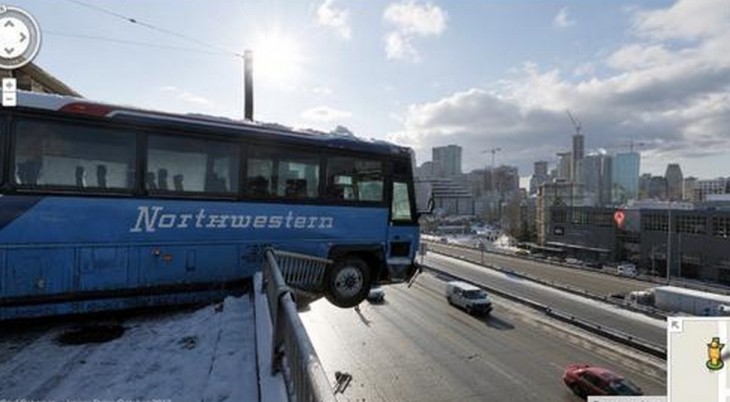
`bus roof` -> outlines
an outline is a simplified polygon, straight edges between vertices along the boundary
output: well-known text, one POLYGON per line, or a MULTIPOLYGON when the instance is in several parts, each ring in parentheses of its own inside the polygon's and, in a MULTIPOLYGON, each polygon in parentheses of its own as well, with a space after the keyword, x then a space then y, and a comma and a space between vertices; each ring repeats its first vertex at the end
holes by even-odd
POLYGON ((396 145, 389 142, 375 139, 369 140, 346 134, 329 133, 308 129, 297 129, 274 123, 235 120, 229 118, 200 114, 179 114, 156 111, 127 106, 122 106, 90 101, 82 98, 22 91, 18 91, 17 108, 22 109, 37 109, 73 114, 113 119, 114 120, 158 127, 183 127, 197 130, 214 131, 232 135, 246 135, 268 139, 275 136, 282 140, 331 148, 353 150, 393 156, 410 156, 412 151, 408 148, 396 145))

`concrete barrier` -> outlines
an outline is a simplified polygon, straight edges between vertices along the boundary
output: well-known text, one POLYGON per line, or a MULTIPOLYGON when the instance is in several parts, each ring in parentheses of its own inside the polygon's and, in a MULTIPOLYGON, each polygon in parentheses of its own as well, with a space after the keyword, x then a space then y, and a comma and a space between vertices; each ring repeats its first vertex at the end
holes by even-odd
POLYGON ((424 269, 450 279, 466 282, 486 290, 490 293, 526 306, 545 315, 622 344, 631 348, 654 356, 666 360, 667 353, 665 348, 626 333, 565 313, 528 298, 521 297, 468 279, 462 278, 432 266, 425 264, 420 264, 424 269))
POLYGON ((455 258, 472 263, 507 274, 511 275, 543 285, 591 299, 613 305, 623 309, 643 314, 656 319, 665 319, 669 314, 660 310, 648 307, 637 306, 616 301, 605 295, 597 295, 582 289, 556 282, 546 280, 527 274, 508 269, 492 264, 483 264, 476 259, 469 258, 463 254, 451 254, 438 251, 431 248, 430 251, 450 257, 455 258))

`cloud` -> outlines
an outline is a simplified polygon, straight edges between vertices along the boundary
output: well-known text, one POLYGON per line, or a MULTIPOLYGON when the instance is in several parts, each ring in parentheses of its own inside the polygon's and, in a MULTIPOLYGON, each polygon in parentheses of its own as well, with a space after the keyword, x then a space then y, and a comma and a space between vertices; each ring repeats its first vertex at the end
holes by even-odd
POLYGON ((730 4, 725 0, 679 0, 669 8, 653 10, 638 11, 634 14, 633 21, 634 33, 641 36, 657 39, 680 39, 691 40, 715 36, 727 31, 727 27, 730 20, 730 4))
POLYGON ((306 110, 301 113, 301 117, 307 120, 318 122, 330 122, 340 120, 351 117, 351 112, 337 110, 333 108, 326 106, 320 106, 312 108, 306 110))
POLYGON ((576 21, 569 16, 567 8, 562 8, 554 18, 553 21, 553 25, 559 28, 567 28, 571 26, 575 25, 576 21))
POLYGON ((213 107, 214 103, 208 99, 203 96, 186 91, 180 89, 174 86, 163 86, 158 89, 162 92, 170 93, 177 99, 184 102, 209 107, 213 107))
POLYGON ((446 29, 447 15, 440 7, 430 4, 420 4, 413 1, 405 1, 405 2, 390 4, 382 16, 386 21, 395 25, 398 30, 406 34, 411 34, 419 36, 439 35, 446 29))
POLYGON ((444 32, 447 26, 448 16, 446 12, 439 7, 429 3, 420 3, 411 0, 407 0, 402 2, 390 4, 383 13, 383 19, 388 23, 393 25, 395 29, 385 35, 385 51, 388 59, 399 59, 418 63, 421 59, 420 55, 413 44, 414 40, 419 37, 439 36, 444 32))
POLYGON ((387 59, 398 59, 411 61, 416 63, 420 61, 420 55, 411 42, 410 38, 399 32, 391 32, 385 36, 386 47, 385 47, 387 59))
MULTIPOLYGON (((685 33, 696 40, 677 43, 675 35, 662 40, 657 33, 669 32, 675 21, 669 17, 677 7, 684 9, 686 0, 682 0, 667 9, 651 11, 652 21, 650 34, 629 35, 629 41, 601 59, 585 60, 575 70, 564 72, 557 69, 546 69, 529 62, 514 70, 508 78, 486 88, 469 88, 434 101, 410 105, 403 113, 403 128, 390 134, 390 139, 415 148, 420 157, 429 156, 431 147, 458 142, 464 149, 465 169, 472 169, 484 165, 483 149, 500 147, 504 150, 499 157, 503 162, 517 165, 523 174, 530 174, 532 162, 540 159, 555 160, 555 152, 569 149, 573 128, 565 112, 569 108, 582 121, 588 150, 602 148, 615 152, 633 140, 646 144, 642 165, 655 167, 666 166, 667 162, 724 154, 730 146, 730 21, 701 33, 685 33), (593 70, 602 72, 600 77, 594 75, 593 70)), ((627 16, 632 22, 645 17, 647 11, 637 9, 627 16)), ((705 9, 698 6, 697 15, 703 15, 705 9)), ((696 15, 688 14, 684 19, 694 19, 696 15)), ((629 29, 634 33, 639 28, 635 25, 629 29)))
POLYGON ((325 96, 329 96, 333 94, 333 90, 331 88, 325 87, 315 87, 311 89, 311 92, 316 95, 325 96))
POLYGON ((335 30, 341 38, 351 40, 351 30, 349 18, 349 11, 346 9, 334 7, 335 0, 326 0, 318 7, 317 11, 318 23, 323 26, 331 28, 335 30))

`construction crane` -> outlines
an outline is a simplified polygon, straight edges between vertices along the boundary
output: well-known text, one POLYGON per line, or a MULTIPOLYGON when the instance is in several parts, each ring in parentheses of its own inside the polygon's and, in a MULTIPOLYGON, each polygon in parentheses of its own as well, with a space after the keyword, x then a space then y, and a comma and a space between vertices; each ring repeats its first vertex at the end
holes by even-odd
POLYGON ((576 135, 580 135, 581 133, 582 125, 580 121, 571 114, 570 110, 565 109, 574 126, 576 131, 576 135))
POLYGON ((491 153, 492 157, 491 158, 491 166, 492 170, 494 169, 495 161, 495 157, 496 153, 502 150, 501 148, 497 147, 495 148, 493 148, 482 151, 484 153, 491 153))

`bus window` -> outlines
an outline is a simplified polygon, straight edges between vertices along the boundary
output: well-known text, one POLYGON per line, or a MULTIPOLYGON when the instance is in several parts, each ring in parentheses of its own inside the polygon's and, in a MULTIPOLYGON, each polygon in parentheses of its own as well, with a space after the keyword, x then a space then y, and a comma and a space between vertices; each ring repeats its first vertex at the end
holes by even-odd
POLYGON ((117 130, 83 125, 41 121, 19 120, 15 126, 15 181, 21 188, 46 187, 72 187, 80 190, 117 189, 131 189, 134 184, 136 136, 117 130))
POLYGON ((355 158, 351 157, 329 157, 327 163, 327 196, 329 199, 350 201, 368 201, 381 202, 383 199, 383 189, 384 187, 382 162, 355 158))
POLYGON ((266 197, 272 194, 272 190, 274 181, 274 160, 269 158, 251 157, 248 158, 247 167, 246 191, 249 195, 257 197, 266 197))
POLYGON ((319 194, 319 158, 315 155, 310 156, 306 154, 300 155, 293 155, 282 157, 279 161, 278 167, 277 190, 276 196, 290 198, 317 198, 319 194))
POLYGON ((249 147, 250 156, 247 163, 247 194, 256 197, 275 197, 300 199, 315 198, 319 197, 319 182, 320 174, 319 157, 315 154, 311 153, 287 151, 274 153, 261 147, 249 147))
POLYGON ((146 181, 145 185, 148 191, 160 193, 171 192, 225 194, 237 192, 238 184, 238 168, 239 164, 238 149, 235 145, 226 142, 195 139, 191 138, 156 135, 151 135, 149 139, 146 181))
POLYGON ((391 210, 392 221, 412 221, 411 206, 407 183, 403 182, 393 182, 393 197, 391 210))

